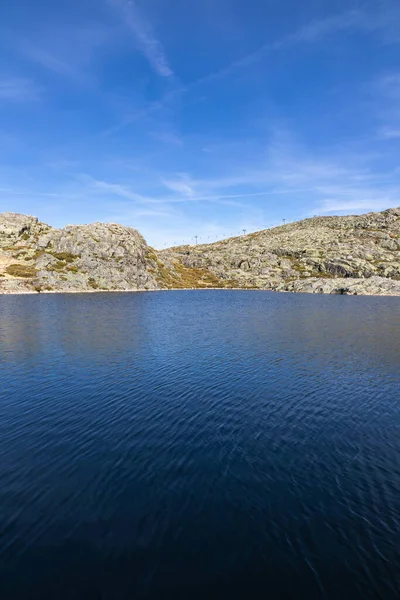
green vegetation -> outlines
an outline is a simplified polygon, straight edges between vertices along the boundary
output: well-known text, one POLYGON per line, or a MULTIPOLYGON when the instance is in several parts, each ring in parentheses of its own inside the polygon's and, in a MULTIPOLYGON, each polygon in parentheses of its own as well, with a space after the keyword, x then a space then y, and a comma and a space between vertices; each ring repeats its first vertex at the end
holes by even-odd
POLYGON ((26 232, 22 235, 22 239, 25 241, 29 240, 30 237, 28 233, 26 232))
POLYGON ((13 264, 8 266, 5 270, 6 274, 16 277, 30 278, 36 276, 37 271, 33 267, 25 265, 17 264, 13 264))
POLYGON ((221 280, 211 272, 203 268, 187 267, 180 262, 174 260, 172 268, 168 268, 156 255, 157 270, 155 276, 158 282, 169 289, 189 289, 194 288, 198 289, 205 288, 224 288, 241 287, 238 283, 232 280, 221 280))
POLYGON ((60 253, 55 252, 51 252, 52 255, 60 261, 67 263, 71 263, 75 261, 76 259, 80 258, 80 255, 76 255, 69 252, 58 252, 60 253))
POLYGON ((24 248, 22 247, 24 246, 9 246, 1 248, 5 251, 12 251, 10 252, 18 251, 24 248))
POLYGON ((43 291, 43 290, 48 291, 52 291, 53 289, 53 287, 49 285, 43 287, 40 285, 38 285, 34 287, 35 291, 39 293, 43 291))
POLYGON ((93 289, 97 289, 99 288, 99 284, 97 282, 94 278, 90 277, 88 280, 88 285, 93 289))
POLYGON ((64 261, 57 261, 56 263, 48 266, 47 269, 48 271, 52 271, 61 272, 67 265, 68 264, 64 261))
POLYGON ((159 261, 158 260, 158 258, 154 248, 153 248, 149 246, 148 248, 148 252, 147 253, 146 258, 155 262, 159 261))

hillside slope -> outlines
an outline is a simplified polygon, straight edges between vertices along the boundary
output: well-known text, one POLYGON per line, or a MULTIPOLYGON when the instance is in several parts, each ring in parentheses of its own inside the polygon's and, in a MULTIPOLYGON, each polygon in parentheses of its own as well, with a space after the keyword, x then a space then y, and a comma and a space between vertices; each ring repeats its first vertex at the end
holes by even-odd
POLYGON ((232 238, 211 244, 173 248, 160 252, 160 256, 167 265, 177 260, 185 266, 205 269, 222 281, 235 281, 238 287, 251 287, 284 291, 294 291, 328 293, 400 293, 400 207, 379 213, 370 213, 359 216, 327 217, 316 217, 239 237, 232 238))
POLYGON ((288 291, 322 293, 377 294, 400 295, 400 208, 357 216, 331 217, 317 217, 206 245, 174 247, 160 252, 149 247, 143 237, 134 229, 115 224, 96 223, 55 229, 33 217, 11 213, 0 214, 0 293, 57 291, 61 292, 106 290, 110 291, 201 288, 252 288, 288 291))

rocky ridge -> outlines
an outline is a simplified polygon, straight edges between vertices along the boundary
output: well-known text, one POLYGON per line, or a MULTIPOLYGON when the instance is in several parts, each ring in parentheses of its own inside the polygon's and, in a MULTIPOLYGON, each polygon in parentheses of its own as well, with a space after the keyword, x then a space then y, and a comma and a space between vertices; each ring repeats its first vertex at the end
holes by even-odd
POLYGON ((299 292, 353 294, 400 294, 400 207, 377 213, 370 213, 358 216, 316 217, 243 236, 227 239, 211 244, 168 249, 159 253, 163 260, 172 262, 178 260, 187 267, 203 268, 224 281, 235 281, 237 287, 299 292))
POLYGON ((236 288, 318 293, 400 295, 400 208, 357 216, 331 217, 317 217, 205 245, 176 247, 161 251, 151 248, 137 230, 112 223, 71 226, 60 229, 53 228, 34 217, 12 213, 0 213, 0 293, 36 292, 113 291, 202 288, 236 288))

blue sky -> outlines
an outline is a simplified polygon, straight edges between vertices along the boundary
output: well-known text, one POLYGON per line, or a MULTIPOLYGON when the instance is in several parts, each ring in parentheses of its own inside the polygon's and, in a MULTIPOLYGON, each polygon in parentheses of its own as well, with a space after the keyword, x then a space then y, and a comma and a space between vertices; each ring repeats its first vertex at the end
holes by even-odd
POLYGON ((247 230, 251 231, 318 214, 360 213, 400 205, 400 2, 394 0, 72 0, 3 0, 0 23, 0 211, 27 212, 55 226, 96 221, 118 222, 138 228, 150 243, 158 247, 192 240, 196 234, 205 242, 247 230))

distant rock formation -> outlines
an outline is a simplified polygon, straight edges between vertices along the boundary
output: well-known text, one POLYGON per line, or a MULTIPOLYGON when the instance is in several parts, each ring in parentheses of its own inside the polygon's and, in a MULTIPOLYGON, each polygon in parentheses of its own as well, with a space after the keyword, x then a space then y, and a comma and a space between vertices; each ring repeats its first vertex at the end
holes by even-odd
POLYGON ((400 295, 400 208, 357 216, 317 217, 206 245, 184 246, 157 251, 150 247, 137 230, 112 223, 71 226, 60 229, 53 228, 34 217, 11 213, 0 214, 0 293, 112 291, 206 288, 236 288, 335 294, 377 294, 400 295))
POLYGON ((285 291, 320 293, 367 294, 400 294, 400 207, 377 213, 370 213, 360 216, 316 217, 239 237, 232 238, 211 244, 186 247, 174 248, 160 252, 160 257, 168 263, 178 260, 187 267, 205 268, 217 278, 236 282, 236 286, 285 291))

